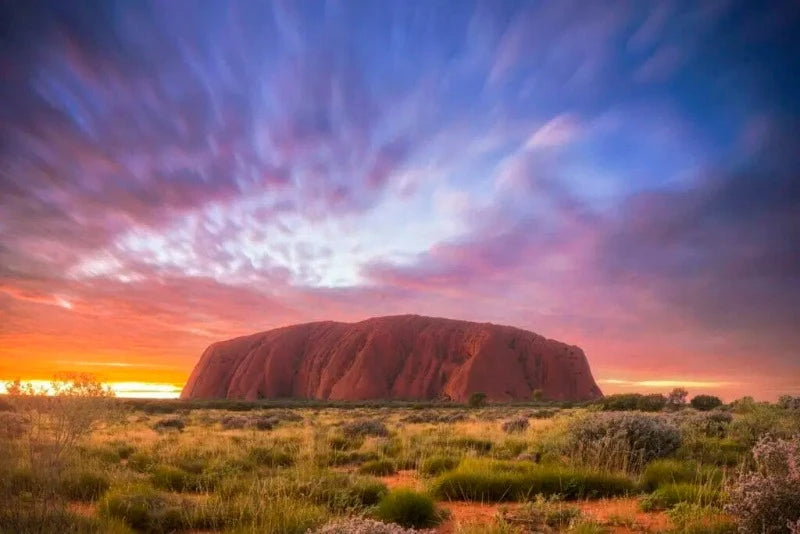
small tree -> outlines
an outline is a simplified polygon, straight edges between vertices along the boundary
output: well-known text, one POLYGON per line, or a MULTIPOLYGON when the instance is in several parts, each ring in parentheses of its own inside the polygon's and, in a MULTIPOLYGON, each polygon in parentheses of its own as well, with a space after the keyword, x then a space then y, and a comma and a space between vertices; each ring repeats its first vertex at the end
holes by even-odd
POLYGON ((708 411, 718 407, 722 405, 722 401, 718 397, 710 395, 697 395, 691 400, 690 405, 697 410, 702 411, 708 411))
POLYGON ((31 466, 40 469, 60 471, 65 457, 82 439, 90 434, 100 420, 109 415, 109 407, 105 400, 114 396, 112 391, 90 374, 61 373, 55 376, 48 388, 36 389, 30 384, 25 384, 18 380, 8 383, 6 387, 10 398, 24 419, 27 431, 25 435, 31 466))
POLYGON ((637 409, 648 412, 657 412, 663 410, 667 402, 667 398, 662 394, 649 394, 641 397, 637 402, 637 409))
POLYGON ((676 388, 671 391, 667 397, 666 408, 669 410, 678 410, 684 408, 686 404, 686 400, 688 396, 688 391, 684 388, 676 388))
POLYGON ((487 394, 480 392, 476 392, 471 394, 468 400, 468 405, 473 408, 478 408, 486 405, 487 394))
POLYGON ((531 399, 536 402, 541 402, 544 398, 544 392, 540 389, 537 388, 532 391, 531 395, 531 399))

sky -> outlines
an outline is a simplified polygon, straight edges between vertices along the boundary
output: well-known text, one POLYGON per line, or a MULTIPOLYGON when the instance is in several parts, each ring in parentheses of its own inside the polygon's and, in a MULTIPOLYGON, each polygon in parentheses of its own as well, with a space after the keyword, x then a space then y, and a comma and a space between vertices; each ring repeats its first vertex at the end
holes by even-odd
POLYGON ((513 325, 582 347, 604 393, 665 391, 682 384, 692 392, 773 399, 784 393, 800 394, 800 75, 800 4, 795 1, 556 1, 181 1, 102 1, 92 2, 2 2, 0 14, 0 379, 44 380, 61 371, 94 372, 125 394, 168 395, 177 393, 204 348, 214 341, 294 323, 412 313, 513 325))

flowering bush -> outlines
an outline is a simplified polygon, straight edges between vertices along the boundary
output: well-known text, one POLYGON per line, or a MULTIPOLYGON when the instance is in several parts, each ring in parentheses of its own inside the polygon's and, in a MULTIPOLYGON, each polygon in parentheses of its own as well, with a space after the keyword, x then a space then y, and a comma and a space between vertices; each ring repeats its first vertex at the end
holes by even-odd
POLYGON ((338 520, 327 524, 315 530, 309 532, 309 534, 409 534, 427 532, 433 532, 429 530, 420 531, 412 528, 408 529, 396 524, 389 524, 370 519, 358 518, 338 520))
POLYGON ((726 507, 726 511, 736 518, 741 533, 758 532, 766 534, 796 532, 800 518, 800 437, 789 439, 775 439, 768 436, 760 439, 752 450, 756 468, 754 472, 743 474, 732 487, 729 493, 729 503, 726 507))

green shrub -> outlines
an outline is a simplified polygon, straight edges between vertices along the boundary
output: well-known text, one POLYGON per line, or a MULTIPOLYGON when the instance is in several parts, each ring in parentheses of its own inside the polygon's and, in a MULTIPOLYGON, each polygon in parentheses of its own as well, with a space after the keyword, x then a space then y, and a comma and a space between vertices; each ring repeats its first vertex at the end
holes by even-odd
POLYGON ((646 504, 643 504, 643 509, 652 510, 658 510, 669 509, 680 503, 686 503, 695 504, 701 506, 711 506, 719 503, 720 499, 720 490, 710 486, 681 482, 663 484, 646 499, 646 504))
POLYGON ((267 467, 287 467, 293 465, 295 461, 294 457, 290 454, 280 449, 272 447, 253 447, 247 452, 247 457, 254 462, 259 465, 267 467))
POLYGON ((424 474, 434 476, 451 470, 457 467, 460 462, 460 459, 455 457, 438 455, 427 458, 422 462, 419 468, 419 471, 424 474))
POLYGON ((385 476, 393 474, 397 472, 397 470, 394 462, 385 458, 365 462, 358 468, 358 472, 362 474, 367 474, 377 476, 385 476))
POLYGON ((573 534, 606 534, 610 531, 600 524, 593 520, 583 520, 574 524, 570 532, 573 534))
POLYGON ((524 452, 529 446, 528 442, 522 439, 506 439, 497 446, 493 447, 493 456, 502 459, 514 459, 524 452))
POLYGON ((60 492, 63 496, 72 500, 87 501, 92 501, 97 499, 109 489, 110 483, 107 477, 101 474, 88 471, 82 471, 80 472, 71 472, 64 475, 60 482, 60 492))
POLYGON ((665 484, 683 482, 705 484, 711 484, 717 487, 722 481, 723 473, 717 468, 702 466, 692 461, 684 461, 672 459, 663 459, 654 461, 647 465, 642 475, 642 488, 647 491, 652 491, 665 484))
POLYGON ((547 498, 539 494, 535 500, 527 502, 515 509, 507 511, 501 511, 501 518, 510 525, 519 525, 529 531, 548 531, 548 527, 559 532, 565 531, 568 527, 579 519, 582 514, 580 508, 563 503, 559 497, 555 496, 547 498))
POLYGON ((99 512, 102 517, 118 519, 137 531, 152 533, 170 532, 182 529, 184 525, 182 508, 178 503, 169 499, 150 488, 140 486, 123 490, 121 489, 109 491, 101 502, 99 508, 99 512))
POLYGON ((690 405, 697 410, 702 411, 709 411, 722 405, 722 402, 720 398, 715 396, 709 395, 697 395, 690 401, 690 405))
POLYGON ((487 397, 485 393, 480 392, 476 392, 471 394, 468 400, 468 405, 473 408, 478 408, 482 407, 486 405, 487 397))
POLYGON ((694 460, 704 464, 711 464, 719 466, 735 466, 746 456, 748 449, 746 445, 727 438, 717 438, 700 436, 685 440, 676 452, 676 456, 681 459, 688 460, 694 460))
POLYGON ((38 533, 45 534, 49 533, 68 534, 131 534, 131 531, 125 524, 112 519, 101 520, 97 518, 87 517, 71 512, 60 506, 42 506, 40 502, 36 503, 27 501, 7 502, 5 506, 0 506, 0 532, 17 534, 38 533))
POLYGON ((735 534, 737 531, 736 525, 728 518, 720 514, 718 510, 712 508, 699 506, 695 504, 685 503, 678 503, 672 509, 667 512, 671 522, 674 526, 673 532, 681 534, 735 534))
POLYGON ((667 398, 661 394, 653 394, 645 395, 634 393, 629 393, 625 394, 616 394, 606 396, 596 401, 603 411, 638 411, 657 412, 663 410, 667 402, 667 398))
POLYGON ((315 504, 323 505, 333 510, 350 510, 363 508, 376 505, 387 492, 387 488, 381 481, 371 477, 349 475, 344 473, 322 472, 305 479, 288 478, 271 480, 273 484, 278 484, 273 493, 285 494, 300 500, 306 500, 315 504))
POLYGON ((328 444, 331 449, 337 451, 344 451, 358 449, 364 444, 364 436, 360 435, 350 437, 342 435, 334 435, 328 438, 328 444))
POLYGON ((435 440, 434 445, 445 448, 468 450, 474 451, 478 453, 487 453, 493 448, 493 442, 490 440, 468 436, 458 436, 435 440))
POLYGON ((346 437, 367 436, 374 436, 383 437, 388 436, 389 433, 387 428, 384 423, 378 420, 372 420, 367 419, 363 420, 355 421, 343 425, 342 432, 346 437))
POLYGON ((129 444, 122 442, 116 441, 109 444, 112 449, 121 460, 129 459, 136 449, 135 447, 129 444))
POLYGON ((382 498, 378 505, 375 513, 376 517, 382 520, 399 524, 405 527, 423 528, 432 526, 438 523, 439 519, 433 499, 429 496, 407 489, 398 489, 390 492, 382 498))
POLYGON ((143 452, 136 452, 131 454, 128 460, 127 465, 132 469, 139 472, 145 472, 152 468, 158 461, 150 454, 143 452))
POLYGON ((458 469, 445 473, 435 480, 431 490, 437 497, 450 500, 460 500, 493 502, 526 500, 536 495, 559 495, 566 499, 593 498, 617 496, 631 492, 634 488, 633 482, 623 475, 595 472, 590 470, 533 464, 526 462, 504 462, 498 461, 482 462, 469 460, 462 462, 458 469))
POLYGON ((625 412, 619 413, 600 413, 573 421, 568 428, 572 455, 582 463, 609 469, 623 469, 634 470, 644 466, 648 462, 656 458, 667 456, 678 448, 681 442, 681 434, 677 427, 666 421, 664 417, 625 412))
POLYGON ((329 454, 317 457, 317 463, 321 466, 339 466, 365 463, 365 462, 378 460, 380 456, 377 452, 373 451, 362 452, 360 451, 335 451, 329 454))
POLYGON ((187 472, 179 468, 165 465, 159 465, 151 469, 151 481, 154 487, 165 490, 178 492, 193 491, 201 491, 205 488, 198 476, 187 472))
POLYGON ((788 439, 800 432, 800 417, 793 417, 791 413, 776 407, 762 404, 757 404, 753 410, 738 417, 731 423, 728 436, 749 449, 753 447, 763 436, 770 435, 776 438, 788 439))

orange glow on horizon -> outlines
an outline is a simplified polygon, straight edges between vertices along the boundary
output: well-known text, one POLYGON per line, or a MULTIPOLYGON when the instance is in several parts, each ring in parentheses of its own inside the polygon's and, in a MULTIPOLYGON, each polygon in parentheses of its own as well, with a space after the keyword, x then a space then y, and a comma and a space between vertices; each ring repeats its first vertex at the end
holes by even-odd
MULTIPOLYGON (((124 382, 104 382, 105 385, 111 388, 117 398, 140 398, 163 399, 178 398, 182 389, 182 385, 165 383, 139 382, 128 381, 124 382)), ((22 384, 29 384, 38 391, 42 391, 46 393, 50 393, 50 380, 30 379, 28 380, 22 380, 22 384)), ((4 394, 7 392, 6 381, 0 381, 0 394, 4 394)))

